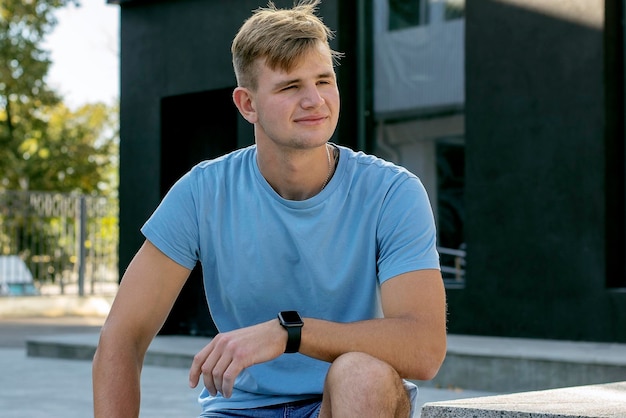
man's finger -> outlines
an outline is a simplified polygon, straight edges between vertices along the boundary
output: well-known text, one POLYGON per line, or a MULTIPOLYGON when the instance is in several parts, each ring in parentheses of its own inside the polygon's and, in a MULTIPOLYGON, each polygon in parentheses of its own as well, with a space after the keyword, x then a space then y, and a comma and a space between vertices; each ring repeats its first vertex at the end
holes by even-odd
POLYGON ((201 350, 195 355, 190 368, 189 377, 189 384, 191 388, 195 388, 198 385, 200 377, 202 373, 202 366, 206 361, 212 350, 211 344, 208 344, 201 350))
POLYGON ((207 359, 204 366, 202 368, 205 381, 210 378, 211 382, 210 384, 215 387, 216 391, 220 392, 224 395, 223 385, 225 371, 231 367, 232 359, 230 352, 213 350, 207 359))
POLYGON ((222 376, 221 391, 225 398, 231 398, 233 389, 236 378, 238 376, 242 369, 240 366, 236 365, 233 360, 225 371, 222 376))

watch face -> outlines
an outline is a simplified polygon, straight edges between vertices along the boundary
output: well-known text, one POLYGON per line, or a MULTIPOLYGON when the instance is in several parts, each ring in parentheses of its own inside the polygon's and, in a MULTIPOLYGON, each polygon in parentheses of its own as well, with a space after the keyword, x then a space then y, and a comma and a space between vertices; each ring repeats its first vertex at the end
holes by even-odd
POLYGON ((297 311, 284 311, 279 313, 282 322, 286 325, 298 325, 302 324, 302 320, 300 316, 297 311))

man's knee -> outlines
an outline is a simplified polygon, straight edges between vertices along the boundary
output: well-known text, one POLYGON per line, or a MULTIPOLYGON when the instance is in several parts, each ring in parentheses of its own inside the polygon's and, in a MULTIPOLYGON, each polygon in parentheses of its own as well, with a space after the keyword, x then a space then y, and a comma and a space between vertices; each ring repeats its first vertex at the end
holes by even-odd
POLYGON ((357 382, 365 385, 372 384, 379 388, 381 385, 397 383, 401 384, 401 380, 395 369, 385 362, 367 354, 356 352, 352 352, 340 356, 333 362, 328 373, 328 377, 329 383, 347 381, 357 382))
POLYGON ((353 352, 342 355, 333 362, 329 370, 326 381, 325 395, 331 403, 336 405, 337 401, 344 405, 348 405, 352 408, 357 409, 361 407, 372 412, 376 410, 387 412, 383 416, 407 416, 410 408, 408 397, 401 378, 392 366, 383 361, 364 353, 353 352))

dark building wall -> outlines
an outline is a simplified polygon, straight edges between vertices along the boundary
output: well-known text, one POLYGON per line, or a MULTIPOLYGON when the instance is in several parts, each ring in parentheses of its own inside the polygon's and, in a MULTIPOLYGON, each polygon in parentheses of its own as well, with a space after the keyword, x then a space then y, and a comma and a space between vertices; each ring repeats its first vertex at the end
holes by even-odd
MULTIPOLYGON (((218 2, 192 1, 177 2, 133 3, 121 5, 121 147, 120 222, 121 235, 120 246, 120 266, 126 266, 143 240, 138 229, 154 209, 162 197, 160 182, 161 160, 161 100, 166 97, 228 87, 235 84, 229 60, 229 39, 242 21, 230 14, 221 19, 214 19, 218 2)), ((180 138, 180 145, 185 146, 185 138, 180 138)))
POLYGON ((569 339, 626 341, 626 293, 609 288, 607 247, 618 244, 607 239, 607 195, 624 191, 606 189, 606 177, 624 173, 607 173, 605 123, 608 111, 605 102, 605 87, 604 48, 604 5, 602 1, 575 0, 549 1, 493 1, 467 2, 466 29, 466 133, 467 288, 449 291, 450 332, 507 336, 569 339), (550 13, 542 12, 541 3, 550 5, 550 13), (581 16, 579 11, 585 11, 581 20, 573 21, 569 16, 581 16))

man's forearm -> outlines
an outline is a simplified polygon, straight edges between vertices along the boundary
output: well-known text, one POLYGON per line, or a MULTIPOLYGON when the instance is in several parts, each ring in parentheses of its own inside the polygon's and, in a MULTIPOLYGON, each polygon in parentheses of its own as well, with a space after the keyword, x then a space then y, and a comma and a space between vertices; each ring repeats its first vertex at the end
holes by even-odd
POLYGON ((409 272, 395 277, 384 282, 381 287, 381 303, 385 319, 375 319, 349 323, 339 323, 305 318, 304 322, 300 352, 315 358, 330 361, 345 353, 352 352, 364 352, 388 363, 404 378, 428 380, 434 377, 442 363, 446 352, 446 314, 445 291, 439 270, 430 269, 409 272))
POLYGON ((413 319, 398 318, 378 319, 345 324, 305 318, 300 349, 302 354, 325 361, 332 362, 340 355, 349 352, 363 352, 378 358, 390 364, 403 377, 424 380, 429 380, 436 374, 445 356, 446 340, 444 331, 438 331, 436 327, 421 326, 413 319))
POLYGON ((108 349, 101 343, 94 357, 93 366, 93 384, 94 418, 115 418, 138 417, 140 406, 140 383, 141 363, 139 356, 130 354, 129 351, 124 352, 118 348, 117 352, 108 349))

